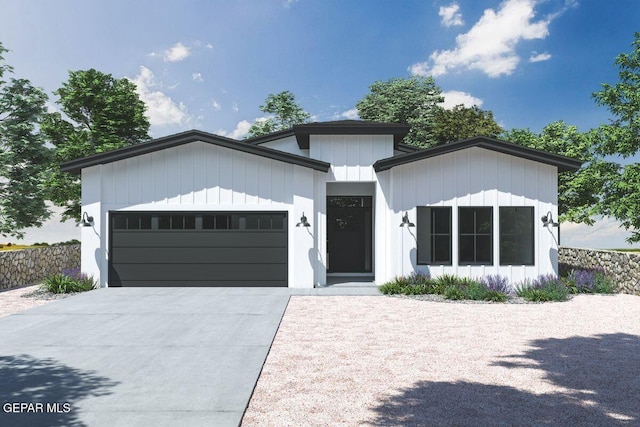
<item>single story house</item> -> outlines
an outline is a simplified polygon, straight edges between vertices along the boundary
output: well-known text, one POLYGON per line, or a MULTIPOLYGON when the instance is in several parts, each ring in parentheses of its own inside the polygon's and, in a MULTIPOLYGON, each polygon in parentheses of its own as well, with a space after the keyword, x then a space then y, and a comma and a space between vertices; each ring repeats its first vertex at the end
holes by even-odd
POLYGON ((581 161, 481 136, 424 150, 401 143, 409 130, 408 125, 357 121, 338 121, 295 125, 292 129, 242 141, 194 130, 63 163, 62 170, 82 176, 82 271, 99 279, 102 286, 274 286, 308 288, 326 285, 331 276, 365 276, 379 285, 397 276, 418 272, 476 277, 492 274, 506 276, 512 283, 557 271, 557 186, 557 172, 578 170, 581 161))

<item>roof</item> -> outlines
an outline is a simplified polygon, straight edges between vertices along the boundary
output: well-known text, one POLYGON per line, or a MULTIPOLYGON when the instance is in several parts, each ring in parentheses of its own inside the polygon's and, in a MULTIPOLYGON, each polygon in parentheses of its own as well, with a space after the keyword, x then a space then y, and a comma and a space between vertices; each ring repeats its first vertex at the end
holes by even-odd
POLYGON ((473 138, 446 144, 422 150, 399 155, 393 157, 379 160, 374 165, 374 170, 377 172, 388 170, 394 167, 428 158, 445 154, 472 147, 478 147, 558 167, 558 172, 574 171, 580 168, 582 162, 576 159, 518 145, 514 143, 486 137, 475 137, 473 138))
POLYGON ((101 164, 105 164, 189 143, 199 141, 251 154, 324 172, 329 170, 330 164, 325 162, 268 148, 245 143, 240 141, 196 130, 188 131, 138 144, 65 162, 61 164, 61 170, 79 175, 83 168, 101 164))
POLYGON ((342 120, 340 121, 317 122, 295 125, 289 129, 253 138, 248 139, 243 142, 253 145, 257 145, 286 137, 295 135, 298 145, 300 149, 309 149, 310 134, 319 135, 393 135, 394 139, 394 146, 398 148, 411 127, 407 124, 387 123, 358 120, 342 120))
POLYGON ((311 134, 318 135, 393 135, 394 139, 394 146, 401 143, 410 130, 410 126, 406 124, 390 123, 386 123, 358 120, 344 120, 340 121, 316 122, 292 126, 300 149, 309 149, 309 138, 311 134))

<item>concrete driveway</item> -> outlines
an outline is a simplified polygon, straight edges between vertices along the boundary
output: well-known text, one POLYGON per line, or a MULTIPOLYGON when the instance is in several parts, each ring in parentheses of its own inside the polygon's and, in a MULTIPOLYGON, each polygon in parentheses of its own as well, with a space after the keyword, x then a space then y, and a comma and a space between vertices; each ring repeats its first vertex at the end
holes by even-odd
POLYGON ((93 291, 0 319, 0 425, 23 426, 129 426, 134 425, 165 426, 235 426, 240 422, 292 292, 286 288, 114 288, 93 291))

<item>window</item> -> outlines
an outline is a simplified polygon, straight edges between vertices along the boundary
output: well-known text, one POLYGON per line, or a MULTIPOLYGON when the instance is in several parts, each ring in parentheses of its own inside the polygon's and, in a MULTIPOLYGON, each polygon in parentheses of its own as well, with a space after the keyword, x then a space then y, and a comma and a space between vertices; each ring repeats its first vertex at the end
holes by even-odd
POLYGON ((500 256, 500 265, 534 265, 534 211, 533 207, 499 207, 500 256))
POLYGON ((420 265, 429 264, 452 265, 451 246, 452 237, 451 228, 451 207, 417 207, 417 263, 420 265))
POLYGON ((151 215, 145 214, 118 214, 113 216, 114 229, 121 230, 146 230, 151 229, 151 215))
POLYGON ((493 263, 492 250, 492 207, 461 207, 459 210, 459 264, 482 264, 484 265, 493 263))

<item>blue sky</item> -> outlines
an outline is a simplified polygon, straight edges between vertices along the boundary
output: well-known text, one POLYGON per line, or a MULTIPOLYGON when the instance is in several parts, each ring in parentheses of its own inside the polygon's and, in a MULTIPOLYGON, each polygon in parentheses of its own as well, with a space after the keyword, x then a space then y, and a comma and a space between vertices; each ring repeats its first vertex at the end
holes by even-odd
MULTIPOLYGON (((265 115, 257 108, 268 94, 288 90, 294 93, 298 102, 318 121, 358 117, 354 107, 374 81, 417 75, 433 75, 445 94, 446 104, 475 104, 494 113, 495 119, 505 128, 529 128, 536 132, 552 121, 563 120, 585 131, 609 120, 609 111, 594 104, 590 94, 600 89, 601 82, 616 83, 618 70, 613 64, 616 54, 628 52, 640 19, 640 3, 636 0, 467 0, 447 1, 223 0, 132 2, 128 1, 0 0, 0 41, 11 51, 5 56, 18 77, 27 78, 51 94, 50 109, 56 109, 53 92, 67 79, 69 70, 93 68, 135 81, 151 119, 154 138, 193 128, 241 138, 253 121, 265 115)), ((605 220, 598 223, 612 226, 575 245, 603 247, 622 246, 625 233, 605 220)), ((576 237, 583 238, 598 228, 577 228, 576 237)), ((562 243, 571 243, 572 227, 567 227, 562 243)))

